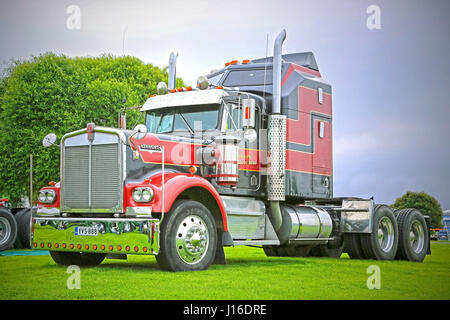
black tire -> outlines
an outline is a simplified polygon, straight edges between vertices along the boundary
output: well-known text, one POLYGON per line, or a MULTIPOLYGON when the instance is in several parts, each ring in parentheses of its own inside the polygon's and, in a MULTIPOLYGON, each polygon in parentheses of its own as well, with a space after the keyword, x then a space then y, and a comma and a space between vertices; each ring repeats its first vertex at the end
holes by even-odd
POLYGON ((20 232, 20 221, 22 216, 25 212, 25 210, 18 210, 14 216, 15 219, 17 224, 17 235, 16 239, 14 243, 14 248, 19 249, 23 249, 24 247, 24 246, 21 239, 20 232))
POLYGON ((69 252, 68 252, 50 251, 50 255, 56 264, 65 266, 76 265, 82 267, 87 267, 96 266, 102 263, 106 256, 106 254, 96 253, 69 252))
POLYGON ((428 228, 425 219, 419 210, 411 208, 409 209, 405 209, 395 210, 399 232, 399 242, 396 259, 418 262, 422 262, 426 256, 429 243, 428 228))
POLYGON ((361 244, 360 234, 354 233, 348 233, 344 234, 344 252, 348 252, 347 253, 351 259, 365 259, 366 257, 363 251, 361 244))
POLYGON ((392 209, 385 205, 375 205, 374 210, 372 226, 372 232, 369 234, 360 234, 361 240, 361 246, 366 257, 366 258, 380 260, 392 260, 395 258, 397 251, 399 235, 397 222, 392 209))
POLYGON ((0 251, 6 250, 12 247, 17 237, 17 224, 15 218, 9 210, 5 208, 0 208, 0 251))
MULTIPOLYGON (((16 219, 18 223, 18 237, 20 240, 23 249, 24 248, 31 248, 30 240, 31 238, 31 215, 32 211, 28 208, 19 211, 16 215, 16 219)), ((37 210, 32 208, 33 212, 37 210)))
POLYGON ((165 217, 161 225, 160 234, 160 251, 156 258, 158 264, 162 269, 170 271, 193 271, 206 270, 212 263, 215 257, 217 245, 217 233, 215 220, 208 209, 202 204, 196 201, 188 200, 177 200, 170 211, 165 217))
MULTIPOLYGON (((20 240, 19 233, 19 227, 17 227, 17 234, 16 241, 14 241, 14 249, 23 249, 22 241, 20 240)), ((21 211, 15 213, 17 214, 14 215, 14 219, 16 219, 17 226, 19 226, 19 217, 18 215, 20 212, 21 211)))

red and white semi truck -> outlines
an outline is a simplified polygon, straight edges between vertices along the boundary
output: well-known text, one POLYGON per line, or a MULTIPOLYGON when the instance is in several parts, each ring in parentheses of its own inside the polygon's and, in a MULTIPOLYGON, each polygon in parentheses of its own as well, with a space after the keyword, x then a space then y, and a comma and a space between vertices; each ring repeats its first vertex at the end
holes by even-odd
MULTIPOLYGON (((122 258, 129 254, 155 255, 160 268, 173 271, 205 270, 212 264, 226 262, 223 247, 243 245, 260 246, 268 256, 316 256, 339 257, 346 251, 351 258, 384 260, 401 259, 422 262, 429 250, 429 221, 416 209, 395 210, 369 199, 349 197, 333 198, 332 135, 332 86, 324 80, 312 52, 282 55, 282 46, 287 33, 283 30, 275 40, 273 56, 254 60, 232 61, 205 77, 200 77, 196 88, 175 88, 175 56, 171 56, 169 68, 169 84, 159 83, 157 95, 150 96, 140 110, 145 116, 145 123, 132 130, 98 127, 91 123, 85 128, 65 134, 60 140, 60 183, 39 190, 39 209, 32 219, 31 246, 37 250, 49 250, 55 262, 62 265, 97 265, 106 257, 122 258)), ((44 146, 54 145, 55 135, 44 138, 44 146)))

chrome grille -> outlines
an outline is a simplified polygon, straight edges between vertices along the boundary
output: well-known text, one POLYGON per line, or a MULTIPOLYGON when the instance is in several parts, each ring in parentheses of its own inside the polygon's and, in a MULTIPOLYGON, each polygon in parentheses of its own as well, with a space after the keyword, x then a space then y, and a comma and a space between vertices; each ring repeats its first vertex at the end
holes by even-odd
MULTIPOLYGON (((121 194, 121 181, 119 147, 119 143, 112 143, 96 144, 97 137, 101 140, 98 133, 92 145, 81 137, 77 137, 73 139, 76 142, 68 143, 64 146, 64 151, 62 171, 62 209, 68 211, 75 211, 79 210, 82 212, 94 211, 101 212, 116 212, 120 208, 121 194)), ((109 143, 112 138, 108 138, 109 143)))
POLYGON ((71 147, 66 147, 64 155, 63 182, 64 180, 63 195, 64 207, 75 208, 88 208, 89 188, 88 189, 89 173, 89 146, 73 146, 71 147))
POLYGON ((111 208, 117 206, 119 198, 120 187, 119 185, 120 181, 119 176, 120 178, 118 155, 118 144, 107 144, 103 145, 92 145, 92 167, 91 171, 92 179, 91 208, 111 208))

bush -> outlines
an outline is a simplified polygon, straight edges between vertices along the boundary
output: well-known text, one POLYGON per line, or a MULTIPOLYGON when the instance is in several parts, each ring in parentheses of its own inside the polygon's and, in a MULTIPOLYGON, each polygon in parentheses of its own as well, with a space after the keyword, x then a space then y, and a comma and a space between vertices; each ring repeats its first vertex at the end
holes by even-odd
MULTIPOLYGON (((124 107, 141 106, 149 95, 156 92, 157 83, 161 81, 167 82, 168 76, 166 70, 147 64, 134 57, 115 57, 108 55, 97 57, 82 57, 70 58, 50 53, 31 58, 27 61, 14 61, 9 67, 0 82, 0 152, 1 156, 0 167, 0 194, 9 197, 13 205, 17 205, 21 197, 29 195, 29 155, 33 153, 33 189, 37 190, 52 181, 59 181, 59 148, 42 148, 42 139, 47 133, 54 132, 60 139, 65 133, 83 128, 91 121, 101 126, 117 127, 119 111, 124 107)), ((137 122, 139 111, 127 111, 128 118, 127 125, 128 130, 137 122)), ((181 79, 177 79, 177 85, 183 85, 181 79)))
POLYGON ((410 208, 414 208, 420 210, 423 215, 430 216, 432 228, 438 228, 442 226, 442 222, 443 214, 442 209, 438 201, 433 197, 423 192, 413 192, 409 191, 401 197, 396 199, 395 203, 391 207, 399 209, 410 208))

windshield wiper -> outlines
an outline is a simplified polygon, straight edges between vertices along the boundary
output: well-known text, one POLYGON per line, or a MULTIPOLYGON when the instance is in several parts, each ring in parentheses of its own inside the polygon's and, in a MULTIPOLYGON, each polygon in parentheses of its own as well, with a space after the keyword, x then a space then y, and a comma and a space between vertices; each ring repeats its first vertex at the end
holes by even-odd
POLYGON ((185 118, 184 117, 181 113, 177 114, 179 115, 188 129, 191 135, 194 135, 194 131, 192 129, 189 125, 185 118))

